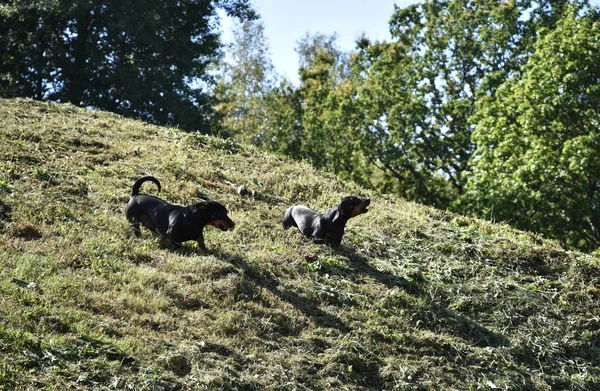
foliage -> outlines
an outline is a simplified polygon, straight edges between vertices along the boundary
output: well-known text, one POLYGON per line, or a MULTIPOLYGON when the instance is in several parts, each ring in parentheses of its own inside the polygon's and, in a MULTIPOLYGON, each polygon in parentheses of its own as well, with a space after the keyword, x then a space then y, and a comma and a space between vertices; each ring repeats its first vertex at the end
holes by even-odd
MULTIPOLYGON (((465 173, 469 172, 473 146, 471 138, 477 99, 494 96, 497 89, 510 75, 521 73, 540 28, 552 29, 563 13, 566 1, 483 1, 450 0, 418 3, 405 8, 397 8, 390 20, 392 42, 371 42, 366 36, 359 39, 354 54, 341 53, 336 44, 336 36, 306 35, 298 44, 301 85, 296 89, 290 86, 273 90, 262 140, 269 148, 308 160, 318 167, 327 169, 343 177, 356 180, 363 185, 398 194, 406 198, 442 208, 461 207, 455 201, 465 190, 465 173)), ((587 3, 578 3, 579 8, 584 9, 587 3)))
MULTIPOLYGON (((0 179, 13 190, 0 193, 0 202, 12 210, 0 218, 7 224, 0 232, 0 389, 144 390, 237 389, 341 390, 446 389, 592 390, 600 388, 599 263, 593 256, 563 250, 558 244, 504 225, 459 216, 392 197, 385 197, 329 175, 319 175, 310 165, 267 154, 255 147, 121 118, 117 115, 64 105, 18 100, 0 100, 0 179), (157 175, 163 186, 160 196, 176 204, 191 204, 201 195, 225 203, 237 227, 229 233, 206 227, 207 252, 188 242, 180 251, 168 251, 150 232, 134 238, 123 214, 133 181, 143 174, 157 175), (370 211, 349 221, 341 248, 334 249, 308 241, 295 230, 283 231, 280 220, 288 205, 302 203, 321 212, 349 194, 372 197, 370 211), (238 186, 245 185, 249 191, 239 195, 238 186)), ((156 195, 152 186, 141 191, 156 195)))
POLYGON ((332 68, 329 76, 333 79, 341 80, 347 73, 347 55, 341 51, 337 42, 338 38, 337 32, 331 35, 327 35, 322 33, 318 33, 312 34, 306 33, 297 43, 295 50, 299 57, 299 73, 301 78, 314 67, 323 62, 323 57, 327 57, 332 68))
POLYGON ((517 227, 544 233, 551 237, 559 238, 572 245, 589 250, 600 246, 600 192, 598 181, 600 177, 600 46, 600 25, 598 12, 594 11, 585 16, 578 16, 579 9, 572 8, 567 17, 560 20, 555 31, 543 31, 521 77, 513 77, 502 86, 496 98, 482 100, 478 106, 477 127, 473 139, 477 146, 472 174, 469 181, 469 192, 464 199, 477 214, 510 221, 517 227))
POLYGON ((174 0, 77 1, 38 0, 26 1, 11 0, 2 2, 0 9, 0 97, 24 96, 60 102, 70 102, 79 106, 100 108, 157 124, 175 124, 185 129, 207 130, 211 112, 211 98, 205 89, 211 82, 207 69, 220 56, 217 8, 223 8, 229 15, 249 20, 255 16, 247 0, 208 1, 188 0, 174 0))
POLYGON ((359 152, 353 142, 353 114, 357 109, 351 99, 352 91, 344 74, 345 56, 336 45, 336 36, 327 37, 321 34, 317 34, 311 37, 307 36, 299 43, 297 50, 300 55, 300 77, 301 83, 299 90, 302 112, 301 120, 302 126, 301 150, 300 154, 316 166, 320 168, 325 168, 336 174, 348 174, 355 170, 358 174, 360 167, 352 165, 352 156, 359 152))
POLYGON ((297 160, 301 160, 307 157, 302 154, 302 146, 304 139, 304 133, 302 123, 302 101, 298 88, 291 84, 290 80, 284 79, 271 89, 265 98, 265 126, 256 137, 258 144, 265 147, 270 151, 282 153, 291 157, 297 160))
POLYGON ((354 83, 356 87, 357 105, 363 118, 360 124, 360 147, 368 158, 368 163, 384 173, 375 184, 385 192, 397 193, 406 198, 441 207, 447 206, 453 196, 445 178, 440 174, 438 161, 433 149, 437 146, 440 152, 444 147, 431 136, 425 133, 430 113, 424 97, 420 97, 418 92, 421 76, 412 68, 413 60, 409 57, 404 45, 393 43, 378 43, 374 45, 364 38, 360 43, 362 51, 353 57, 354 83), (407 79, 406 75, 414 75, 407 79))
POLYGON ((269 55, 268 43, 264 35, 264 26, 261 20, 239 22, 235 25, 233 31, 233 41, 228 51, 228 57, 222 64, 218 81, 215 91, 215 97, 219 102, 216 108, 217 114, 220 118, 220 126, 224 132, 234 136, 244 142, 256 142, 256 138, 264 126, 265 115, 268 105, 265 100, 275 82, 276 76, 269 55))
POLYGON ((363 145, 371 162, 388 174, 394 188, 407 198, 444 208, 450 206, 457 197, 464 192, 465 178, 473 148, 471 138, 473 126, 470 120, 475 111, 475 102, 480 97, 494 95, 496 89, 509 75, 520 72, 520 67, 530 52, 532 39, 536 36, 539 24, 550 25, 562 12, 564 1, 484 1, 450 0, 422 2, 402 9, 397 8, 390 21, 390 29, 393 39, 391 43, 371 43, 366 37, 359 42, 359 51, 353 59, 359 104, 365 117, 362 129, 363 145))
POLYGON ((318 33, 312 36, 307 34, 298 43, 296 50, 300 58, 300 87, 295 87, 285 80, 269 96, 267 113, 267 122, 261 138, 263 144, 273 151, 279 151, 298 159, 306 159, 317 167, 330 171, 343 178, 352 178, 361 183, 370 183, 370 169, 364 163, 365 158, 358 144, 358 135, 355 131, 358 127, 356 114, 360 109, 353 100, 354 89, 349 80, 349 66, 348 55, 339 49, 336 35, 329 36, 318 33))

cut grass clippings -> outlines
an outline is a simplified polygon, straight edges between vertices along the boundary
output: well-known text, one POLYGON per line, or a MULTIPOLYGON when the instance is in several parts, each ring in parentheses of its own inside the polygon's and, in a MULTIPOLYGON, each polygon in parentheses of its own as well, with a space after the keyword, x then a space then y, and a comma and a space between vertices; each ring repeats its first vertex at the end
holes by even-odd
MULTIPOLYGON (((589 390, 600 389, 600 275, 598 258, 562 249, 557 243, 498 224, 466 218, 366 190, 297 162, 230 141, 145 124, 112 114, 16 98, 0 102, 0 390, 111 390, 274 389, 297 390, 418 389, 493 390, 589 390), (134 238, 122 212, 134 181, 142 175, 155 175, 164 187, 159 195, 172 203, 187 205, 204 198, 216 199, 227 207, 237 228, 225 233, 211 227, 205 229, 207 252, 190 242, 177 252, 161 247, 159 238, 144 230, 141 238, 134 238), (322 212, 348 194, 372 197, 370 212, 350 220, 339 250, 307 241, 296 229, 282 230, 280 221, 287 206, 301 203, 322 212)), ((144 184, 142 192, 157 194, 153 184, 144 184)))

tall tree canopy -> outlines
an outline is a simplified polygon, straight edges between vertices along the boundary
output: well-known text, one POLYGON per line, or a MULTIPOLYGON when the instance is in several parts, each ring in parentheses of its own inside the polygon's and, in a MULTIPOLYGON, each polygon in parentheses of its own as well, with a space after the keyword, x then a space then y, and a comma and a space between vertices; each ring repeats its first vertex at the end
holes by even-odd
POLYGON ((498 87, 511 75, 520 73, 532 50, 540 28, 553 29, 564 13, 568 0, 476 0, 434 0, 396 9, 390 20, 391 42, 372 42, 366 37, 359 39, 355 53, 342 53, 335 44, 335 38, 322 35, 306 36, 299 43, 297 51, 300 56, 300 87, 287 85, 272 94, 264 140, 270 148, 312 161, 316 166, 329 169, 342 176, 352 178, 365 185, 400 194, 409 199, 444 208, 457 207, 456 200, 465 191, 466 177, 474 148, 471 138, 474 126, 472 119, 478 99, 494 96, 498 87))
POLYGON ((349 134, 350 129, 345 126, 345 119, 339 110, 342 101, 347 101, 348 96, 340 96, 344 81, 347 55, 340 50, 337 44, 337 35, 326 35, 318 33, 312 36, 307 34, 298 43, 296 51, 299 55, 299 71, 301 84, 298 91, 301 102, 301 115, 302 131, 299 146, 302 155, 318 167, 326 168, 337 174, 343 174, 342 161, 347 153, 351 153, 349 134))
POLYGON ((207 88, 210 78, 206 68, 220 57, 217 8, 223 9, 228 15, 243 19, 253 19, 255 15, 247 0, 118 0, 91 1, 37 0, 26 1, 8 0, 0 2, 0 94, 5 97, 22 96, 65 102, 107 110, 158 124, 176 124, 185 129, 206 130, 211 105, 207 88))
POLYGON ((264 26, 261 19, 243 21, 235 24, 233 30, 233 40, 229 47, 228 54, 222 63, 215 94, 217 101, 217 111, 220 121, 220 130, 226 135, 231 135, 245 142, 255 142, 263 127, 267 105, 265 98, 273 87, 276 80, 276 73, 270 58, 268 42, 264 34, 264 26))
POLYGON ((365 39, 359 41, 359 53, 352 59, 358 100, 364 116, 362 146, 371 163, 380 168, 387 176, 391 186, 407 198, 441 207, 448 207, 464 190, 465 182, 464 173, 468 171, 473 147, 471 140, 473 126, 470 119, 475 111, 475 103, 481 96, 493 96, 497 87, 511 74, 520 72, 520 68, 532 50, 532 43, 540 26, 552 26, 562 13, 567 0, 534 1, 526 0, 507 1, 491 0, 438 0, 419 3, 405 8, 397 8, 390 21, 390 29, 393 39, 390 43, 372 43, 365 39))
POLYGON ((554 31, 540 31, 540 38, 520 78, 513 75, 498 91, 496 98, 480 100, 476 117, 476 129, 473 136, 476 147, 473 162, 473 170, 468 183, 468 191, 463 199, 479 215, 506 220, 521 228, 537 231, 584 249, 593 249, 600 246, 600 18, 597 9, 579 17, 580 10, 573 7, 554 31))
POLYGON ((261 135, 261 142, 270 149, 285 153, 299 159, 306 159, 316 166, 331 171, 344 178, 351 178, 363 183, 369 179, 368 167, 363 163, 364 157, 357 143, 358 137, 356 131, 359 127, 354 113, 361 111, 353 98, 354 91, 349 79, 349 61, 348 54, 340 50, 337 44, 337 35, 327 35, 319 33, 313 35, 307 34, 298 43, 296 51, 299 55, 300 86, 296 87, 285 80, 268 95, 267 121, 261 135))

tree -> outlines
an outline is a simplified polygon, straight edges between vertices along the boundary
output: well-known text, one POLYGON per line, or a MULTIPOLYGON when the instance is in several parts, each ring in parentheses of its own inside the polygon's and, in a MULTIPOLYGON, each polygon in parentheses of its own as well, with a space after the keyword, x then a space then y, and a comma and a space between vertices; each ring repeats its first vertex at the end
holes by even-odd
POLYGON ((382 185, 394 189, 407 198, 443 208, 451 206, 456 198, 464 192, 465 177, 473 150, 471 135, 473 128, 471 118, 475 111, 475 103, 481 96, 494 96, 496 89, 511 74, 518 73, 532 50, 532 43, 540 25, 551 27, 560 16, 567 1, 548 0, 537 2, 526 0, 505 1, 493 0, 438 0, 419 3, 402 9, 397 8, 390 21, 393 42, 372 43, 366 38, 359 41, 359 52, 353 57, 352 66, 358 101, 365 119, 361 131, 363 148, 370 162, 384 172, 389 182, 382 185))
POLYGON ((298 41, 295 50, 299 57, 299 73, 301 77, 303 73, 314 67, 319 60, 319 56, 327 55, 330 58, 332 67, 329 72, 330 76, 333 80, 340 80, 347 76, 348 56, 339 47, 337 41, 339 37, 336 33, 329 35, 318 33, 312 35, 307 33, 298 41))
POLYGON ((518 227, 543 233, 577 247, 588 250, 600 247, 600 15, 597 9, 590 10, 583 16, 578 16, 581 10, 576 3, 559 22, 555 30, 542 29, 534 52, 526 65, 522 76, 513 75, 499 90, 495 99, 486 98, 479 101, 473 138, 476 148, 472 161, 473 169, 462 202, 478 215, 505 220, 518 227))
POLYGON ((356 114, 359 110, 353 97, 354 91, 349 79, 348 54, 341 51, 337 45, 337 35, 329 36, 317 34, 311 37, 307 35, 298 44, 297 51, 300 56, 300 81, 299 94, 301 98, 303 135, 301 147, 303 155, 319 168, 324 168, 343 178, 351 178, 367 185, 369 175, 365 172, 362 160, 362 153, 356 144, 357 136, 356 114))
POLYGON ((336 61, 340 54, 335 44, 336 36, 328 37, 318 34, 311 38, 308 34, 300 41, 296 50, 300 56, 300 66, 299 70, 301 83, 299 90, 302 102, 302 118, 303 136, 301 142, 302 155, 306 157, 317 167, 325 167, 333 161, 331 154, 336 149, 330 144, 334 135, 335 120, 328 121, 328 117, 332 116, 334 109, 332 105, 331 96, 337 85, 337 80, 334 74, 336 66, 336 61))
POLYGON ((229 15, 244 19, 253 19, 255 15, 247 0, 217 0, 209 1, 187 0, 133 0, 111 1, 8 0, 1 3, 0 12, 0 93, 5 97, 28 96, 107 110, 158 124, 178 125, 185 129, 207 129, 212 100, 206 88, 212 81, 206 69, 219 58, 220 49, 216 9, 222 7, 229 15))
POLYGON ((304 133, 302 125, 302 101, 298 88, 291 84, 290 80, 284 79, 269 92, 265 98, 265 125, 258 136, 257 141, 269 150, 285 154, 295 159, 300 160, 304 157, 302 153, 302 145, 304 137, 304 133))
POLYGON ((305 35, 298 43, 300 86, 296 87, 285 80, 269 94, 266 125, 261 137, 263 144, 272 150, 282 152, 298 159, 307 159, 316 167, 328 170, 344 178, 351 178, 363 183, 368 182, 369 172, 364 170, 363 157, 355 142, 356 134, 355 112, 357 108, 352 97, 353 89, 349 82, 348 55, 340 50, 337 44, 337 35, 328 36, 318 33, 314 35, 305 35))
POLYGON ((244 142, 258 142, 255 138, 259 137, 265 121, 265 97, 273 87, 276 77, 273 65, 270 58, 268 42, 264 34, 264 26, 261 20, 248 20, 235 24, 233 31, 233 41, 229 49, 227 58, 224 62, 215 93, 219 102, 217 109, 221 123, 220 127, 226 132, 238 137, 244 142))

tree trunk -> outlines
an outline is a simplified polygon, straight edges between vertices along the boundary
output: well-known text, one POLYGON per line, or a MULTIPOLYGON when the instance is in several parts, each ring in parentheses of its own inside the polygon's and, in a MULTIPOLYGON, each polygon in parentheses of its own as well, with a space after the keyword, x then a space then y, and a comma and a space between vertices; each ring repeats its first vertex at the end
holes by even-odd
POLYGON ((89 54, 87 47, 93 20, 93 15, 91 11, 86 11, 77 18, 76 27, 76 35, 73 42, 71 55, 71 60, 69 72, 65 78, 67 82, 65 94, 66 98, 69 102, 79 106, 85 106, 87 103, 85 97, 85 91, 89 84, 87 76, 87 61, 89 54))

